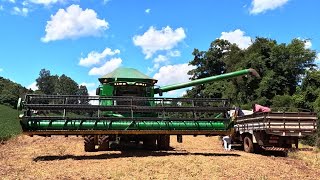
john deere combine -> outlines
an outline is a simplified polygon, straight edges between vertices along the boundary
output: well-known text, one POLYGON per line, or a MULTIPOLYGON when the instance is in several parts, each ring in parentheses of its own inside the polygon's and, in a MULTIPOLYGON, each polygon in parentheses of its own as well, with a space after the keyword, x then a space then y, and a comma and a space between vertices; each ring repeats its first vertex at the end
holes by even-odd
POLYGON ((144 146, 145 148, 165 150, 169 148, 170 139, 170 135, 177 135, 178 142, 182 142, 182 135, 219 135, 228 134, 230 130, 230 119, 227 113, 230 110, 229 99, 202 99, 180 98, 162 98, 154 97, 155 94, 162 96, 162 93, 183 88, 240 76, 248 74, 257 75, 256 71, 252 69, 247 69, 215 76, 209 77, 188 82, 160 87, 155 86, 157 80, 151 78, 132 68, 118 68, 112 72, 99 78, 100 84, 97 90, 97 96, 55 95, 43 95, 27 94, 24 100, 19 99, 18 106, 23 112, 20 123, 25 134, 46 136, 57 135, 80 135, 84 136, 84 145, 85 151, 107 150, 123 145, 134 144, 144 146))

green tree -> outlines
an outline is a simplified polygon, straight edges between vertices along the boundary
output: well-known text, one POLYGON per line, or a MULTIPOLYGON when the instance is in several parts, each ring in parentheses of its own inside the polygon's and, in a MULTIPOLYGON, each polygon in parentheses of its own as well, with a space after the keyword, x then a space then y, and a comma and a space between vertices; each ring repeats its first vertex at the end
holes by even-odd
MULTIPOLYGON (((206 51, 200 51, 195 48, 192 54, 194 57, 194 59, 188 63, 196 67, 196 68, 187 73, 192 76, 191 78, 192 80, 222 74, 226 72, 227 67, 233 68, 232 63, 237 60, 235 57, 240 54, 240 50, 236 45, 229 42, 225 40, 217 39, 211 43, 209 49, 206 51)), ((204 90, 208 88, 206 87, 213 88, 217 87, 211 84, 207 84, 203 85, 196 86, 187 92, 187 97, 211 97, 216 94, 206 90, 204 90)), ((222 94, 219 95, 222 96, 222 94)))
POLYGON ((45 94, 51 95, 54 94, 55 90, 55 88, 57 80, 57 76, 51 76, 50 71, 45 69, 41 69, 39 76, 36 80, 37 86, 41 92, 42 91, 45 94))
POLYGON ((78 91, 77 90, 77 95, 84 96, 82 97, 81 98, 79 103, 82 104, 89 104, 89 101, 87 96, 89 95, 88 92, 87 87, 83 85, 80 85, 78 91))
POLYGON ((31 93, 32 91, 33 90, 29 90, 19 84, 16 83, 2 77, 0 77, 0 104, 8 105, 15 108, 19 97, 23 97, 26 93, 31 93))
POLYGON ((55 94, 62 95, 76 95, 78 92, 78 84, 72 79, 64 74, 62 74, 58 79, 55 88, 55 94))
POLYGON ((271 107, 273 98, 278 95, 287 95, 291 96, 295 94, 297 87, 301 81, 306 69, 314 69, 315 52, 304 47, 304 42, 295 38, 289 44, 279 44, 274 40, 265 38, 257 37, 247 49, 243 50, 239 49, 236 44, 231 44, 225 40, 216 40, 211 43, 208 51, 200 51, 196 49, 193 51, 194 59, 189 63, 197 67, 190 71, 189 74, 192 75, 192 79, 196 79, 247 68, 253 68, 257 70, 262 79, 253 78, 246 76, 225 81, 221 81, 213 83, 194 87, 187 94, 188 97, 210 97, 214 96, 221 97, 229 97, 237 104, 248 104, 254 102, 259 102, 271 107))

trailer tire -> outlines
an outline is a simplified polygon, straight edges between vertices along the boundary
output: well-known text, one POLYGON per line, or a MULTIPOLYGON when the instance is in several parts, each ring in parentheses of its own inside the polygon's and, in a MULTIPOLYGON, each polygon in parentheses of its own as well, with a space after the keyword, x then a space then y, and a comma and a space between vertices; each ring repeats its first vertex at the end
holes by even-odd
POLYGON ((101 151, 105 151, 109 150, 109 136, 107 135, 103 135, 99 137, 98 144, 99 146, 98 150, 101 151))
POLYGON ((93 152, 95 151, 95 147, 94 136, 92 135, 87 135, 89 136, 85 136, 84 139, 84 148, 85 152, 93 152))
POLYGON ((244 151, 248 153, 253 153, 254 151, 254 146, 252 141, 250 137, 246 136, 243 141, 244 151))

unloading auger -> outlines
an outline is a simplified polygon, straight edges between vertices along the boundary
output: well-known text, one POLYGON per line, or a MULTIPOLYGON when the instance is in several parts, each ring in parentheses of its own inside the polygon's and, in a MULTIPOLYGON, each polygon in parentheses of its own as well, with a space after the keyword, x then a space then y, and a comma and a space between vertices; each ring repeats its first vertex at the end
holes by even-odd
POLYGON ((230 104, 228 99, 218 99, 166 98, 154 97, 155 93, 161 95, 165 92, 226 79, 237 77, 249 74, 259 76, 257 72, 253 69, 247 69, 200 79, 187 82, 159 87, 155 86, 157 80, 151 78, 132 68, 119 68, 99 78, 100 84, 96 92, 97 96, 57 95, 43 95, 27 94, 24 100, 19 99, 18 106, 24 113, 20 116, 20 121, 24 134, 31 135, 49 136, 54 135, 84 135, 85 151, 107 150, 118 147, 120 145, 135 144, 139 145, 142 141, 142 147, 153 149, 161 149, 165 150, 169 148, 170 139, 170 135, 177 135, 178 142, 182 142, 182 135, 221 135, 228 134, 230 130, 230 118, 227 113, 230 109, 230 104), (218 117, 217 114, 223 114, 218 117))

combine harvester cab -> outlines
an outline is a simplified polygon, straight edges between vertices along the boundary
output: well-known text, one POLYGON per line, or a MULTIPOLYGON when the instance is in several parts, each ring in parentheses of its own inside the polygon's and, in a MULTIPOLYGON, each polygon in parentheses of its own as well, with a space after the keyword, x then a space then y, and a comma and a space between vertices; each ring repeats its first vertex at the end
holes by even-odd
POLYGON ((101 84, 97 89, 97 96, 55 95, 42 95, 28 94, 23 101, 19 99, 18 107, 23 111, 20 121, 24 134, 31 135, 49 136, 54 135, 79 135, 84 136, 84 147, 86 151, 108 150, 111 148, 123 147, 123 145, 140 145, 145 148, 152 149, 165 150, 169 149, 170 135, 177 135, 178 142, 182 142, 182 135, 225 135, 230 133, 230 119, 228 112, 230 109, 230 104, 228 99, 203 99, 181 98, 160 98, 154 97, 155 93, 161 95, 165 92, 192 86, 245 75, 250 74, 257 75, 256 71, 252 69, 247 69, 243 70, 196 80, 188 82, 160 87, 155 86, 156 80, 149 77, 132 68, 119 68, 99 79, 101 84))

